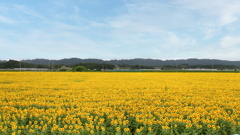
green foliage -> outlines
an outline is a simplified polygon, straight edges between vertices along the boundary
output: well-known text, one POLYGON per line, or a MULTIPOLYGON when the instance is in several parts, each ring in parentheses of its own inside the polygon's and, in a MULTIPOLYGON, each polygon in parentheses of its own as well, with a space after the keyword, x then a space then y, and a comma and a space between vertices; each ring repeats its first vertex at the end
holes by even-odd
POLYGON ((68 71, 69 71, 69 69, 60 69, 60 71, 65 71, 63 72, 68 71))
POLYGON ((115 65, 108 64, 102 63, 103 64, 97 63, 79 63, 74 65, 73 66, 73 67, 78 66, 82 66, 87 68, 88 69, 92 70, 101 71, 101 69, 114 69, 115 67, 115 65))
POLYGON ((19 61, 13 60, 9 60, 9 61, 2 63, 0 63, 0 68, 6 69, 21 68, 19 67, 24 68, 37 68, 35 67, 40 68, 44 68, 47 66, 43 65, 38 65, 27 63, 22 62, 20 63, 19 61))
POLYGON ((230 65, 211 65, 213 64, 205 65, 191 65, 187 64, 175 65, 177 64, 169 65, 157 66, 141 65, 134 65, 122 64, 118 64, 118 67, 121 69, 130 69, 134 70, 139 69, 152 69, 159 68, 163 70, 173 70, 180 69, 178 70, 187 69, 210 69, 214 68, 212 69, 225 70, 232 70, 237 71, 238 68, 239 70, 239 67, 238 66, 230 65))
POLYGON ((134 69, 155 69, 154 66, 150 66, 142 65, 133 65, 129 68, 134 69))
POLYGON ((80 72, 87 71, 87 69, 83 66, 76 66, 76 68, 75 66, 73 70, 76 71, 80 72))
POLYGON ((142 65, 134 65, 122 64, 117 65, 122 69, 133 69, 131 70, 138 69, 155 69, 155 67, 154 66, 142 65))
POLYGON ((181 69, 190 69, 188 68, 193 69, 199 68, 202 69, 213 69, 211 68, 220 70, 231 69, 236 69, 240 68, 238 66, 230 65, 211 65, 213 64, 205 65, 194 65, 183 64, 179 65, 167 65, 161 66, 161 69, 166 70, 181 69))

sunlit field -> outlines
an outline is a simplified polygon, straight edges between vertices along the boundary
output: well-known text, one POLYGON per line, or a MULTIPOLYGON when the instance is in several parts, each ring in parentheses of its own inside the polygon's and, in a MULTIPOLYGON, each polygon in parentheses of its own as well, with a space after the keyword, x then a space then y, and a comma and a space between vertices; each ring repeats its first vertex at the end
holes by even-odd
POLYGON ((234 134, 240 134, 240 73, 140 73, 107 73, 102 72, 96 73, 68 72, 0 72, 0 135, 19 134, 40 134, 44 135, 49 134, 72 134, 121 135, 176 135, 180 134, 184 135, 217 134, 223 134, 227 135, 234 134))

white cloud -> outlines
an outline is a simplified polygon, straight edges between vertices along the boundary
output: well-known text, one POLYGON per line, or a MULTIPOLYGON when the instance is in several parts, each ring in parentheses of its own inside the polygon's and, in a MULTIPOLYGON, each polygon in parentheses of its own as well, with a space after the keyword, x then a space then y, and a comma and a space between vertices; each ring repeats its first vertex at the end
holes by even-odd
POLYGON ((233 47, 237 45, 240 46, 240 36, 234 36, 236 37, 231 36, 227 36, 222 38, 220 43, 222 47, 233 47))
POLYGON ((77 31, 84 30, 87 28, 76 26, 77 25, 72 25, 64 23, 58 22, 52 22, 51 25, 54 26, 55 29, 66 31, 77 31))
POLYGON ((0 13, 3 15, 8 13, 9 11, 9 10, 8 6, 7 6, 3 4, 1 4, 0 7, 0 13))
MULTIPOLYGON (((99 48, 98 44, 94 41, 85 36, 81 33, 80 29, 78 29, 73 26, 66 25, 62 24, 56 24, 56 27, 41 29, 40 28, 36 29, 37 28, 28 29, 24 32, 14 31, 15 32, 5 30, 4 34, 0 32, 0 40, 1 46, 0 44, 1 51, 6 52, 10 50, 15 53, 12 55, 21 55, 17 58, 23 59, 21 58, 49 58, 60 59, 64 57, 75 57, 89 58, 95 55, 100 55, 98 56, 104 55, 99 48), (12 38, 6 38, 10 36, 12 38), (6 36, 3 35, 8 35, 6 36)), ((8 56, 3 52, 0 56, 1 57, 10 57, 10 52, 8 56)))
POLYGON ((214 22, 219 25, 226 25, 233 22, 238 20, 239 19, 240 11, 240 1, 238 0, 230 0, 232 1, 226 0, 200 0, 202 1, 196 0, 176 0, 176 2, 175 3, 180 5, 184 8, 191 10, 198 13, 203 17, 209 17, 209 19, 217 18, 216 19, 218 20, 214 22))
POLYGON ((12 19, 8 17, 4 16, 0 16, 0 22, 8 24, 12 24, 16 22, 12 19))
POLYGON ((16 48, 12 54, 20 54, 17 56, 23 56, 27 55, 31 58, 32 53, 44 58, 59 58, 73 56, 85 58, 92 57, 109 59, 116 58, 134 58, 138 57, 149 58, 163 58, 167 59, 176 58, 225 58, 231 58, 238 57, 237 50, 240 43, 240 36, 227 36, 230 35, 238 35, 240 25, 238 24, 240 13, 240 0, 233 0, 230 2, 227 0, 172 0, 168 1, 160 0, 126 0, 124 5, 114 5, 114 14, 98 13, 98 9, 94 9, 91 7, 106 6, 101 4, 84 6, 85 1, 71 2, 67 0, 55 0, 50 2, 48 1, 41 2, 40 6, 32 4, 18 5, 10 3, 2 9, 0 7, 0 23, 4 23, 10 27, 0 27, 0 43, 4 43, 4 47, 0 44, 2 50, 8 51, 12 48, 16 48))
POLYGON ((229 60, 240 60, 239 54, 240 50, 240 48, 236 48, 230 47, 222 49, 221 47, 217 48, 218 47, 214 47, 210 48, 209 47, 205 48, 205 53, 203 49, 203 51, 200 51, 200 54, 204 52, 205 59, 206 58, 216 59, 229 60))
POLYGON ((141 2, 137 2, 135 3, 130 3, 132 4, 127 3, 126 8, 126 12, 122 15, 110 18, 108 18, 107 23, 114 30, 111 32, 115 33, 112 35, 122 35, 123 37, 124 38, 129 39, 124 35, 128 35, 128 37, 132 37, 137 38, 134 40, 140 40, 145 36, 149 36, 158 37, 161 35, 165 35, 162 33, 167 33, 164 29, 165 25, 164 27, 163 15, 164 13, 160 11, 165 9, 160 8, 162 5, 158 3, 146 2, 148 3, 141 2))
POLYGON ((178 47, 176 48, 183 47, 185 44, 186 46, 186 41, 184 41, 184 40, 180 38, 176 35, 173 33, 169 33, 169 36, 167 40, 168 42, 168 46, 171 46, 169 47, 173 46, 178 47))
POLYGON ((28 6, 20 5, 13 5, 13 10, 17 11, 15 12, 20 12, 33 17, 39 18, 45 20, 46 20, 44 16, 37 12, 36 9, 29 8, 28 6))

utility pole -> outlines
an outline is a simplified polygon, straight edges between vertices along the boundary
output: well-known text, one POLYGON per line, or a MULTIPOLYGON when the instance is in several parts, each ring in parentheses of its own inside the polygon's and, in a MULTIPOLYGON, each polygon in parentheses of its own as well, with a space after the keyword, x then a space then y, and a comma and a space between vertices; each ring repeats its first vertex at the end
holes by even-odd
POLYGON ((176 61, 176 66, 175 71, 178 72, 177 67, 178 69, 177 64, 177 63, 176 61))
POLYGON ((50 63, 51 61, 49 59, 49 72, 51 70, 50 63))
POLYGON ((21 60, 20 62, 20 73, 21 71, 21 60))
POLYGON ((212 64, 212 73, 213 71, 213 62, 212 64))
POLYGON ((140 72, 140 63, 138 63, 138 69, 140 72))
POLYGON ((52 72, 54 69, 54 65, 52 60, 52 72))

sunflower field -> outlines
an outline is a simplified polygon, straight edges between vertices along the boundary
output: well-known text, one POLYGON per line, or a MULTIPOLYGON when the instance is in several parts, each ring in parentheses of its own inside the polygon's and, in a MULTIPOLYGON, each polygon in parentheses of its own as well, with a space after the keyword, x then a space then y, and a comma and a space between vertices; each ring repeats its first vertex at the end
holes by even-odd
POLYGON ((0 72, 0 135, 61 135, 68 134, 73 135, 77 134, 86 135, 90 134, 99 135, 191 135, 211 134, 222 135, 240 134, 240 73, 180 73, 176 72, 172 73, 152 73, 140 72, 136 73, 126 72, 122 73, 104 72, 4 72, 0 72))

